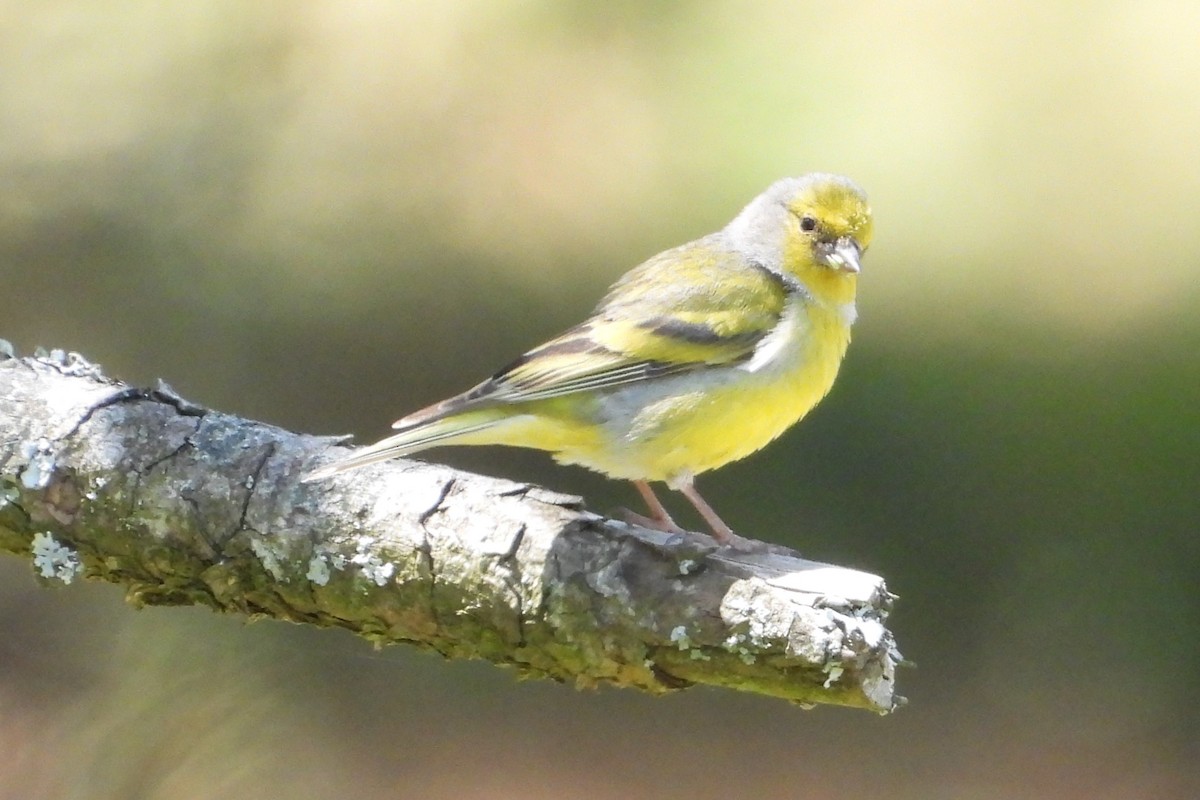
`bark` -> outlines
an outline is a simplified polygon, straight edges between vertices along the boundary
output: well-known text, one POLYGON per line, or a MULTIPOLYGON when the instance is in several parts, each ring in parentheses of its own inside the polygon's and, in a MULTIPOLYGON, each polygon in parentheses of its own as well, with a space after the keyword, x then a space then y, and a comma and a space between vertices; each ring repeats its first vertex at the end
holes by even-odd
POLYGON ((0 550, 31 559, 35 573, 48 584, 90 578, 121 584, 134 605, 205 605, 221 611, 349 629, 379 644, 405 642, 455 657, 485 658, 527 674, 588 686, 606 683, 660 693, 703 683, 762 693, 805 704, 830 703, 888 712, 899 703, 892 684, 899 654, 885 622, 893 599, 878 576, 802 559, 786 548, 758 543, 750 551, 717 548, 704 536, 672 537, 590 513, 578 497, 411 460, 391 462, 311 485, 298 481, 304 471, 342 452, 332 439, 297 434, 193 405, 165 386, 138 389, 112 380, 78 355, 57 351, 32 358, 0 358, 0 550))

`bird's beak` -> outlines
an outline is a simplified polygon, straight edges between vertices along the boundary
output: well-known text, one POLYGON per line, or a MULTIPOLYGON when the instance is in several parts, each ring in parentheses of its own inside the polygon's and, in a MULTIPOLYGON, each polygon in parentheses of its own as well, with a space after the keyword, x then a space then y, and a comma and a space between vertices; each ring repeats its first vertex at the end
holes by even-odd
POLYGON ((831 268, 850 274, 858 274, 861 270, 861 248, 853 238, 845 236, 830 244, 827 249, 823 249, 819 256, 822 263, 831 268))

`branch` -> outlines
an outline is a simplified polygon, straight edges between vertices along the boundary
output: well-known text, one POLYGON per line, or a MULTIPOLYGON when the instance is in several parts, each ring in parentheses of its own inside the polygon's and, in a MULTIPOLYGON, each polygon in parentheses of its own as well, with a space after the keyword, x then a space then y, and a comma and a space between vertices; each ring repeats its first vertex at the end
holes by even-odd
POLYGON ((299 483, 300 473, 329 456, 330 439, 300 435, 199 407, 182 399, 166 386, 143 390, 112 381, 78 355, 57 352, 32 358, 6 358, 0 348, 0 551, 29 557, 44 582, 68 582, 79 576, 121 584, 134 605, 205 605, 221 611, 346 628, 378 643, 406 642, 454 657, 485 658, 531 674, 587 686, 607 683, 661 693, 697 684, 719 685, 810 703, 832 703, 887 712, 898 703, 892 680, 899 655, 885 623, 892 598, 877 576, 800 559, 786 548, 767 545, 750 552, 714 548, 706 536, 674 538, 584 511, 579 497, 404 459, 315 484, 299 483))

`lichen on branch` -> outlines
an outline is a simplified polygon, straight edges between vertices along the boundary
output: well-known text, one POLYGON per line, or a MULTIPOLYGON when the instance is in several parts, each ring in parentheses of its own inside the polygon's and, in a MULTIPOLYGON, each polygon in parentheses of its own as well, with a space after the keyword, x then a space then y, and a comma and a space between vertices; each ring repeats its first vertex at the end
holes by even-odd
POLYGON ((878 576, 804 560, 785 548, 767 545, 746 551, 717 548, 705 536, 669 536, 589 513, 580 499, 536 487, 413 461, 394 461, 313 485, 298 479, 336 443, 196 406, 164 385, 144 389, 121 384, 78 355, 56 352, 0 360, 0 550, 30 559, 37 579, 51 584, 85 577, 120 584, 133 604, 199 604, 223 611, 349 629, 377 643, 407 643, 455 657, 482 658, 578 686, 612 684, 661 694, 701 683, 763 693, 804 704, 831 703, 888 712, 899 703, 892 684, 899 655, 886 622, 892 599, 878 576))

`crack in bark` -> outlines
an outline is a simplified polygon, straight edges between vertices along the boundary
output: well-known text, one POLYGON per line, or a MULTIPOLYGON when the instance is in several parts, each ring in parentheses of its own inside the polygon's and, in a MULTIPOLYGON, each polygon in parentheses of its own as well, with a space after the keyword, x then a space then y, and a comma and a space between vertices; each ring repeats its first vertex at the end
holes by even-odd
POLYGON ((526 497, 534 487, 529 484, 520 484, 497 494, 501 497, 514 497, 519 499, 526 497))
POLYGON ((442 624, 438 610, 436 595, 436 589, 437 585, 435 563, 430 546, 427 542, 417 548, 429 572, 428 589, 426 593, 430 619, 435 632, 440 632, 442 624))
POLYGON ((199 431, 200 427, 203 423, 202 420, 198 419, 195 427, 191 433, 184 437, 183 441, 176 448, 138 469, 137 471, 139 478, 147 474, 152 470, 167 461, 176 457, 185 450, 194 445, 193 438, 199 431))
POLYGON ((209 551, 209 558, 215 558, 217 551, 213 544, 204 533, 205 518, 202 512, 200 503, 190 493, 181 490, 179 496, 182 501, 189 506, 189 508, 196 521, 196 529, 199 535, 199 539, 204 542, 209 551))
POLYGON ((527 524, 521 523, 507 551, 499 555, 499 558, 502 563, 513 563, 520 546, 523 541, 527 531, 527 524))
POLYGON ((145 390, 134 387, 126 387, 113 393, 89 406, 77 419, 70 429, 57 438, 57 441, 62 441, 71 437, 79 431, 81 427, 89 421, 97 411, 125 402, 137 399, 143 399, 145 390))
POLYGON ((439 631, 442 626, 438 613, 436 598, 436 566, 427 532, 422 522, 421 528, 423 540, 415 549, 420 555, 422 563, 428 572, 428 587, 425 594, 429 610, 429 614, 435 631, 439 631))
POLYGON ((246 493, 241 506, 238 522, 233 531, 222 543, 226 542, 239 532, 246 529, 246 518, 248 514, 249 507, 259 480, 268 461, 276 453, 276 446, 274 442, 270 442, 266 447, 254 470, 248 477, 245 483, 246 493))
POLYGON ((422 563, 428 571, 428 590, 426 594, 430 617, 435 630, 440 630, 442 624, 439 617, 436 594, 437 578, 437 565, 433 553, 433 548, 429 541, 429 534, 426 526, 429 520, 441 510, 457 482, 455 478, 451 477, 442 484, 438 496, 430 507, 421 512, 418 518, 418 524, 422 534, 422 542, 415 548, 421 557, 422 563))
MULTIPOLYGON (((154 469, 164 463, 178 456, 188 448, 194 446, 193 438, 199 431, 204 419, 198 417, 195 427, 191 433, 187 435, 179 445, 167 453, 140 467, 135 468, 134 473, 135 477, 130 493, 130 500, 126 510, 126 516, 132 516, 137 507, 144 478, 154 469)), ((194 510, 199 513, 198 505, 194 510)))
POLYGON ((456 478, 449 478, 442 486, 439 495, 431 507, 421 513, 418 520, 422 528, 435 514, 439 512, 456 483, 456 478))
POLYGON ((526 642, 524 630, 525 626, 525 619, 524 602, 521 591, 521 575, 520 562, 516 558, 519 548, 525 537, 527 529, 526 524, 522 523, 518 529, 507 552, 499 556, 497 563, 505 568, 505 587, 511 592, 514 600, 516 614, 517 638, 518 646, 524 646, 526 642))
POLYGON ((146 390, 148 399, 154 400, 173 407, 181 416, 203 417, 209 413, 209 409, 203 406, 188 400, 177 393, 169 384, 160 380, 155 388, 146 390))
POLYGON ((160 381, 158 386, 153 388, 141 387, 127 387, 120 389, 90 405, 78 418, 71 427, 55 440, 63 441, 76 434, 98 411, 126 402, 145 401, 160 403, 172 407, 182 416, 202 417, 208 413, 208 409, 184 399, 167 384, 160 381))

